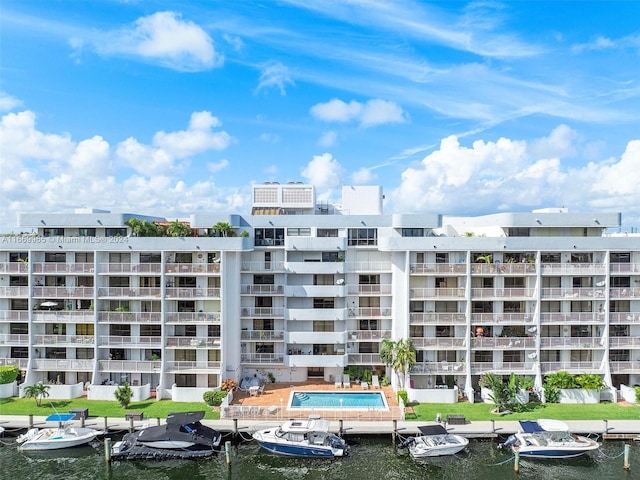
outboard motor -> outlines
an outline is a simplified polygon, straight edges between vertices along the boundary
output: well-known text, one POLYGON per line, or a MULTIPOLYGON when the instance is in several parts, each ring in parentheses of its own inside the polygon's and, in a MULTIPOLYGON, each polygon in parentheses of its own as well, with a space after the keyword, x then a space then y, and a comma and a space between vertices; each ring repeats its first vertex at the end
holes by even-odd
POLYGON ((414 443, 415 443, 415 438, 413 437, 408 437, 408 438, 401 442, 398 446, 398 448, 405 449, 403 448, 407 448, 414 443))
POLYGON ((503 448, 508 448, 516 444, 518 440, 516 436, 514 435, 510 435, 506 440, 504 443, 498 445, 498 448, 502 449, 503 448))

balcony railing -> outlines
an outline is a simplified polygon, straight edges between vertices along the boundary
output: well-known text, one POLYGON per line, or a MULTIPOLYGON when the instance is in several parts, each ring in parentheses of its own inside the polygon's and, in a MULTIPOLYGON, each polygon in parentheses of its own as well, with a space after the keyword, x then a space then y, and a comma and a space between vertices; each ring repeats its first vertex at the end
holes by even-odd
POLYGON ((352 272, 390 272, 391 268, 391 263, 388 261, 347 261, 346 264, 348 270, 352 272))
POLYGON ((560 371, 567 371, 574 374, 591 373, 600 373, 602 369, 602 361, 576 361, 574 362, 570 361, 568 362, 540 362, 540 368, 542 373, 548 373, 560 371))
POLYGON ((70 264, 58 262, 33 262, 33 273, 92 273, 94 272, 94 263, 78 263, 70 264))
POLYGON ((590 264, 568 263, 543 263, 541 266, 541 271, 542 275, 602 275, 606 274, 606 268, 604 264, 590 264))
POLYGON ((390 317, 392 314, 392 309, 389 307, 356 307, 348 309, 348 316, 351 318, 369 318, 390 317))
POLYGON ((487 324, 491 323, 509 325, 514 325, 531 323, 535 320, 534 315, 530 313, 518 312, 506 312, 502 313, 473 313, 471 324, 487 324))
POLYGON ((51 311, 41 310, 33 312, 33 319, 34 323, 93 323, 95 316, 95 312, 88 310, 69 310, 51 311))
POLYGON ((379 353, 349 353, 347 360, 347 365, 351 365, 353 364, 360 365, 372 365, 379 364, 383 363, 380 358, 379 353))
POLYGON ((165 265, 165 272, 172 274, 188 274, 192 273, 199 274, 205 273, 210 274, 216 274, 220 273, 220 263, 169 263, 165 265))
POLYGON ((435 338, 413 337, 411 338, 416 349, 459 349, 466 348, 467 342, 466 338, 445 337, 435 338))
POLYGON ((168 361, 165 365, 166 371, 170 373, 173 372, 198 371, 210 373, 214 373, 221 368, 221 362, 217 361, 168 361))
POLYGON ((432 312, 428 313, 415 313, 410 313, 410 321, 411 325, 417 325, 434 324, 439 325, 462 324, 466 324, 466 315, 463 313, 436 313, 432 312))
POLYGON ((501 374, 508 374, 512 372, 524 374, 532 374, 533 367, 534 363, 520 362, 471 362, 470 366, 472 374, 492 373, 501 374))
POLYGON ((119 346, 134 347, 138 346, 150 348, 161 348, 162 345, 161 336, 120 336, 110 335, 108 336, 100 336, 99 339, 101 347, 117 347, 119 346))
POLYGON ((27 322, 29 319, 29 311, 25 310, 2 310, 0 313, 0 322, 27 322))
POLYGON ((258 341, 284 341, 284 330, 242 330, 241 333, 241 340, 258 341))
POLYGON ((606 344, 606 340, 599 337, 540 337, 540 344, 541 348, 556 348, 560 349, 564 348, 575 349, 598 349, 603 348, 606 344))
POLYGON ((99 297, 117 297, 132 298, 147 297, 160 298, 161 294, 161 289, 158 287, 109 287, 107 288, 99 288, 98 293, 99 297))
POLYGON ((7 298, 19 298, 24 297, 24 298, 28 297, 30 290, 28 286, 0 286, 0 297, 7 298))
POLYGON ((387 295, 391 294, 392 290, 392 284, 359 284, 355 285, 348 285, 348 294, 353 295, 378 295, 382 294, 387 295))
POLYGON ((625 373, 630 374, 635 374, 640 373, 640 361, 610 361, 609 363, 611 374, 623 374, 625 373))
POLYGON ((457 264, 441 263, 414 263, 410 265, 410 273, 415 274, 450 274, 465 275, 467 271, 467 265, 464 263, 457 264))
POLYGON ((609 290, 611 299, 623 299, 628 298, 635 299, 640 298, 640 288, 620 287, 616 287, 609 290))
POLYGON ((241 311, 241 317, 258 318, 267 318, 282 317, 284 314, 284 307, 243 307, 241 311))
POLYGON ((0 345, 4 344, 5 345, 27 346, 29 343, 29 334, 0 334, 0 345))
POLYGON ((609 346, 614 349, 621 348, 640 348, 640 337, 609 337, 609 346))
POLYGON ((475 337, 471 339, 471 345, 473 349, 481 350, 486 349, 511 349, 515 350, 530 349, 534 349, 536 346, 536 339, 527 337, 475 337))
POLYGON ((144 323, 161 323, 162 319, 162 314, 159 312, 98 312, 98 318, 100 323, 129 323, 133 324, 144 323))
POLYGON ((356 330, 349 332, 347 340, 350 341, 378 341, 382 339, 391 339, 391 330, 356 330))
POLYGON ((124 263, 102 263, 100 266, 100 271, 106 273, 127 273, 154 274, 159 275, 162 271, 162 265, 159 263, 142 263, 138 264, 124 263))
POLYGON ((610 263, 610 273, 616 274, 619 273, 640 273, 640 263, 610 263))
POLYGON ((220 298, 220 288, 183 288, 185 287, 173 288, 166 288, 166 298, 178 298, 182 299, 187 298, 220 298))
POLYGON ((221 343, 220 337, 195 337, 173 336, 167 338, 166 345, 167 347, 184 348, 203 348, 220 347, 221 343))
POLYGON ((35 370, 50 371, 86 371, 90 372, 93 371, 94 365, 94 359, 33 359, 32 363, 35 370))
POLYGON ((240 269, 244 272, 284 272, 284 261, 243 261, 240 269))
POLYGON ((98 362, 100 371, 107 372, 142 373, 159 373, 161 368, 161 361, 130 360, 99 360, 98 362))
POLYGON ((535 289, 529 288, 472 288, 471 294, 473 299, 486 298, 505 298, 511 300, 519 297, 524 298, 532 298, 535 294, 535 289))
POLYGON ((588 312, 545 312, 540 314, 540 320, 542 324, 551 324, 558 323, 562 324, 583 323, 588 323, 593 324, 604 323, 606 319, 606 315, 604 313, 588 312))
POLYGON ((244 293, 258 295, 266 295, 283 294, 283 285, 281 284, 276 285, 272 284, 243 284, 241 287, 241 292, 244 293))
POLYGON ((444 288, 411 288, 409 296, 410 299, 439 298, 464 298, 466 294, 464 287, 448 287, 444 288))
POLYGON ((201 323, 213 324, 221 322, 221 316, 220 312, 171 312, 166 314, 166 320, 167 324, 178 324, 201 323))
POLYGON ((27 368, 29 360, 28 358, 0 358, 0 366, 18 366, 20 370, 24 370, 27 368))
POLYGON ((636 324, 640 323, 640 312, 617 312, 615 313, 609 313, 609 318, 610 324, 636 324))
POLYGON ((281 353, 242 353, 241 356, 241 361, 247 363, 276 364, 280 364, 284 362, 284 355, 281 353))
POLYGON ((35 338, 34 345, 39 346, 57 345, 80 346, 80 347, 93 346, 95 341, 95 337, 91 335, 36 335, 35 338))
POLYGON ((94 287, 73 287, 69 286, 59 287, 47 287, 37 286, 33 288, 33 296, 37 298, 80 298, 89 299, 94 297, 94 287))
POLYGON ((28 273, 29 268, 28 267, 28 263, 18 262, 0 262, 0 273, 28 273))
POLYGON ((545 299, 589 299, 598 298, 602 299, 605 298, 605 290, 601 288, 594 288, 589 287, 585 288, 541 288, 541 297, 545 299))

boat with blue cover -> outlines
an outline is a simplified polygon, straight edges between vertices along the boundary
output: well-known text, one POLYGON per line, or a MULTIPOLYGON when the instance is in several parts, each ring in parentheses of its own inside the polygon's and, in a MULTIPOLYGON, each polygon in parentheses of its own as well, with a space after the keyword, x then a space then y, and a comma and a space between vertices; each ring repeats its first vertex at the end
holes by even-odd
POLYGON ((71 424, 70 421, 75 418, 75 414, 61 414, 57 413, 49 416, 44 420, 51 422, 58 422, 58 428, 31 428, 25 433, 17 437, 17 441, 19 450, 28 451, 54 450, 74 447, 87 444, 93 440, 100 432, 92 428, 78 427, 71 424))
POLYGON ((522 457, 549 458, 556 459, 577 457, 599 448, 601 444, 590 438, 570 433, 568 424, 557 420, 541 419, 537 421, 519 421, 521 431, 508 437, 506 441, 499 448, 510 447, 514 453, 518 453, 522 457))
POLYGON ((341 457, 347 455, 349 448, 344 440, 329 431, 329 421, 319 418, 310 418, 306 420, 290 420, 276 427, 260 430, 253 433, 253 437, 263 449, 273 453, 288 456, 328 458, 341 457))

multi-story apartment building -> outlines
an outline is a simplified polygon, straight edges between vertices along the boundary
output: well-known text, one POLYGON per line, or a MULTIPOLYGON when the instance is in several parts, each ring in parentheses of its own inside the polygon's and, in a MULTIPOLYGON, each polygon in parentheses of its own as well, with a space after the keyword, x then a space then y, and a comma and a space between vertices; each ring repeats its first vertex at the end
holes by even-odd
POLYGON ((127 381, 135 385, 151 385, 162 399, 179 392, 200 400, 202 390, 217 387, 225 379, 271 373, 277 381, 294 382, 319 377, 330 383, 348 366, 357 365, 385 374, 379 354, 382 339, 412 338, 418 363, 409 374, 407 386, 414 391, 456 385, 469 396, 478 389, 478 378, 485 372, 528 375, 540 382, 544 374, 561 370, 601 374, 609 385, 640 383, 640 237, 605 234, 621 224, 619 213, 571 213, 561 209, 460 218, 426 215, 384 215, 381 187, 344 187, 341 205, 318 203, 311 185, 267 183, 253 187, 253 208, 250 215, 194 214, 187 220, 194 237, 136 237, 125 223, 130 218, 164 223, 166 219, 82 209, 71 214, 22 214, 18 224, 35 234, 0 236, 0 364, 18 364, 28 385, 40 381, 95 384, 127 381), (215 236, 213 226, 222 222, 231 227, 228 236, 215 236))

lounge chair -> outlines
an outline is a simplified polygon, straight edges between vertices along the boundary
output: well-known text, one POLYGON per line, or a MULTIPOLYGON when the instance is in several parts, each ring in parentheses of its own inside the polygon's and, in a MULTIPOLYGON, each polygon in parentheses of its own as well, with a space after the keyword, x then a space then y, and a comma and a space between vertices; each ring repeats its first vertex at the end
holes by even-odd
POLYGON ((335 381, 335 388, 342 388, 342 382, 338 380, 339 381, 335 381))
POLYGON ((367 382, 361 382, 361 387, 364 391, 365 390, 369 389, 369 386, 367 382))
POLYGON ((380 387, 378 375, 372 375, 371 384, 372 384, 372 388, 377 389, 381 388, 380 387))
POLYGON ((342 383, 345 389, 346 388, 351 388, 350 379, 350 378, 349 374, 344 374, 342 383))

